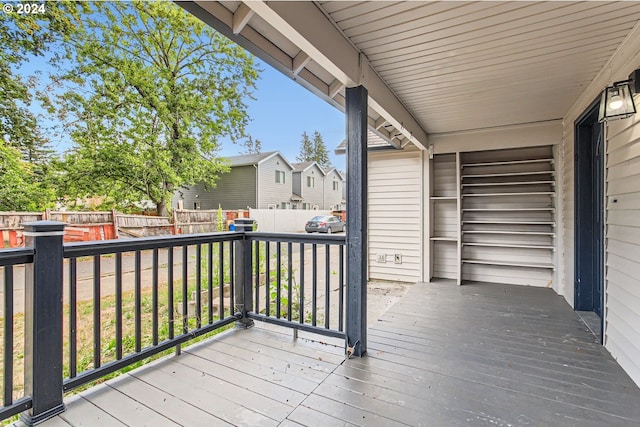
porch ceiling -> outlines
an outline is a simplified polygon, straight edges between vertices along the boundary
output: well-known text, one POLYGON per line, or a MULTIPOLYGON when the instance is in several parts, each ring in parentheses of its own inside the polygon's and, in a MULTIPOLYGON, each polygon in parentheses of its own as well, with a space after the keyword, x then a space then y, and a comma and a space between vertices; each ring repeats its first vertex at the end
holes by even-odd
POLYGON ((338 107, 344 106, 344 86, 364 84, 370 92, 369 125, 383 137, 405 143, 410 140, 420 146, 427 145, 427 133, 442 133, 562 119, 583 91, 606 66, 608 61, 638 22, 640 15, 640 2, 468 2, 450 1, 422 2, 250 2, 224 1, 220 2, 197 2, 182 6, 338 107))

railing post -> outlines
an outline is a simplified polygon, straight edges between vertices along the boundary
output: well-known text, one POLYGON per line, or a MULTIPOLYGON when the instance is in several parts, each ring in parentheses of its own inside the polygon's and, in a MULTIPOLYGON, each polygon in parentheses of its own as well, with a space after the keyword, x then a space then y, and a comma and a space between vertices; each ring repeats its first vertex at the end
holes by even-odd
POLYGON ((24 224, 25 246, 34 248, 33 263, 25 265, 25 334, 24 371, 25 395, 31 396, 32 408, 20 414, 22 421, 29 425, 34 425, 64 411, 62 382, 63 370, 62 364, 63 354, 63 239, 65 223, 52 221, 39 221, 24 224))
MULTIPOLYGON (((247 239, 246 234, 243 240, 236 241, 235 246, 235 304, 236 312, 242 312, 242 318, 236 323, 236 327, 247 328, 254 326, 254 321, 247 317, 247 313, 253 311, 252 286, 252 272, 251 268, 252 256, 252 245, 251 241, 247 239)), ((254 220, 249 218, 237 218, 234 221, 236 231, 245 233, 253 230, 254 220)))

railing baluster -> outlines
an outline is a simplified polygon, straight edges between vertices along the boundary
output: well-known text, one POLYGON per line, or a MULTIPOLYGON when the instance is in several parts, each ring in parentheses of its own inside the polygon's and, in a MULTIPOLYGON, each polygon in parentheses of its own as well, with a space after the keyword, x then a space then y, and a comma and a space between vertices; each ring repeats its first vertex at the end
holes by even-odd
POLYGON ((168 269, 167 273, 168 299, 168 331, 169 339, 173 339, 175 335, 175 330, 174 328, 175 324, 174 301, 174 247, 172 246, 168 248, 167 259, 168 269))
POLYGON ((224 249, 223 242, 220 242, 218 246, 218 278, 219 304, 219 319, 223 319, 225 316, 224 291, 224 249))
POLYGON ((14 361, 13 350, 14 349, 13 336, 14 317, 13 312, 13 289, 14 285, 13 272, 13 265, 4 266, 4 329, 3 327, 4 338, 3 363, 4 385, 3 406, 7 407, 13 403, 13 365, 14 361))
POLYGON ((74 378, 77 374, 77 258, 72 258, 69 263, 70 273, 69 302, 69 374, 70 378, 74 378))
POLYGON ((202 255, 201 251, 202 249, 199 243, 196 247, 196 274, 195 307, 196 324, 196 328, 200 328, 202 326, 201 319, 202 304, 201 297, 201 280, 202 276, 201 271, 202 255))
POLYGON ((94 352, 93 363, 95 368, 102 366, 101 365, 101 264, 100 255, 95 255, 93 258, 93 296, 94 300, 93 315, 93 324, 94 352))
POLYGON ((158 293, 159 281, 158 277, 159 273, 158 268, 158 249, 154 247, 152 255, 152 342, 154 346, 158 344, 158 316, 158 293))
POLYGON ((122 267, 122 253, 118 252, 115 259, 115 301, 116 305, 115 310, 115 324, 116 356, 116 360, 122 359, 123 355, 123 350, 122 346, 123 340, 123 319, 122 300, 123 296, 122 281, 122 276, 123 272, 122 267))
POLYGON ((235 298, 235 285, 234 262, 234 251, 233 242, 228 242, 229 252, 229 266, 230 288, 230 315, 235 315, 235 304, 234 306, 235 298))
POLYGON ((135 292, 134 290, 135 296, 135 351, 138 352, 141 350, 142 338, 142 333, 141 329, 142 325, 141 312, 141 251, 137 250, 135 253, 135 292))
POLYGON ((189 298, 188 293, 188 246, 183 244, 182 249, 182 333, 188 333, 188 302, 189 298))
POLYGON ((305 257, 305 244, 300 242, 300 284, 299 307, 299 323, 302 324, 305 322, 304 315, 305 287, 304 289, 305 281, 304 259, 305 257))
POLYGON ((270 242, 267 240, 265 243, 265 272, 266 276, 265 291, 266 294, 265 299, 265 312, 266 316, 270 316, 270 284, 270 242))
POLYGON ((208 310, 207 308, 208 319, 208 323, 212 325, 213 321, 213 256, 212 252, 213 246, 211 242, 207 244, 207 294, 208 294, 207 298, 208 310))
POLYGON ((338 276, 339 284, 339 314, 338 329, 341 333, 344 328, 344 245, 340 244, 339 247, 339 278, 338 276))
POLYGON ((282 279, 281 274, 282 270, 281 251, 281 242, 277 241, 276 244, 276 263, 277 267, 276 276, 276 318, 281 318, 281 283, 282 279))
POLYGON ((254 244, 255 250, 255 287, 255 314, 260 312, 259 306, 260 296, 259 297, 260 283, 260 241, 255 241, 255 246, 254 244))
POLYGON ((312 246, 312 326, 316 326, 317 316, 317 273, 318 275, 317 268, 317 244, 313 243, 312 246))
POLYGON ((330 314, 330 245, 326 243, 325 248, 325 318, 324 327, 329 330, 330 314))
POLYGON ((288 284, 287 307, 287 320, 291 322, 292 316, 292 307, 293 287, 292 272, 293 268, 292 255, 292 243, 288 241, 287 245, 288 259, 287 267, 288 271, 288 284))

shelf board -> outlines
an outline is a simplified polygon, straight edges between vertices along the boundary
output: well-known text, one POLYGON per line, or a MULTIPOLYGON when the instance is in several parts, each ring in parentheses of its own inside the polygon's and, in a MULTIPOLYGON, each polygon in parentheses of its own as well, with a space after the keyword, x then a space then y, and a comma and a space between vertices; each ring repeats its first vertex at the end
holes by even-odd
POLYGON ((516 182, 510 181, 512 182, 494 182, 480 183, 462 184, 462 187, 479 187, 500 186, 505 186, 528 185, 555 185, 555 181, 528 181, 516 182))
POLYGON ((462 221, 462 224, 505 224, 510 225, 508 224, 517 225, 548 225, 555 226, 555 222, 551 221, 519 221, 497 220, 469 220, 467 221, 462 221))
POLYGON ((535 249, 555 250, 555 246, 543 245, 524 245, 520 244, 498 243, 484 243, 466 242, 462 242, 463 246, 477 246, 486 247, 509 248, 535 249))
POLYGON ((482 178, 505 177, 523 176, 532 175, 554 175, 555 172, 552 170, 547 171, 543 171, 521 172, 501 173, 487 174, 478 174, 462 175, 462 179, 482 178))
POLYGON ((470 193, 462 194, 462 197, 483 197, 504 196, 529 196, 544 195, 548 195, 554 197, 556 192, 511 192, 509 193, 470 193))
POLYGON ((470 208, 462 209, 462 212, 554 212, 556 208, 549 207, 545 208, 470 208))
POLYGON ((545 162, 553 163, 553 158, 548 158, 546 159, 519 160, 515 161, 502 161, 492 162, 476 163, 462 164, 462 168, 467 167, 493 166, 508 165, 526 164, 539 163, 547 163, 545 162))
POLYGON ((457 200, 457 196, 431 196, 430 199, 433 200, 457 200))
POLYGON ((463 259, 461 263, 476 264, 490 265, 503 266, 507 266, 529 268, 535 268, 550 269, 554 270, 555 268, 553 264, 534 263, 520 262, 497 261, 481 260, 477 260, 463 259))
POLYGON ((458 241, 457 237, 436 236, 435 236, 430 238, 431 241, 445 241, 456 242, 458 241))
POLYGON ((509 235, 532 235, 549 236, 553 237, 556 234, 552 232, 542 232, 524 231, 502 230, 463 230, 461 234, 498 234, 498 235, 502 234, 509 235))

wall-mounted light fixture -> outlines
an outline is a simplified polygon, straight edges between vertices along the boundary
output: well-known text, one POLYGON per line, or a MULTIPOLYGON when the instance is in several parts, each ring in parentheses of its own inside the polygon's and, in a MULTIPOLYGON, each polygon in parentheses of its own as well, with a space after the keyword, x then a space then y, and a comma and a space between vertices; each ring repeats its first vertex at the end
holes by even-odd
POLYGON ((605 88, 601 96, 599 112, 599 122, 628 118, 636 113, 636 108, 633 98, 633 94, 638 92, 638 87, 640 84, 640 70, 636 70, 630 75, 628 80, 616 82, 611 86, 605 88))

